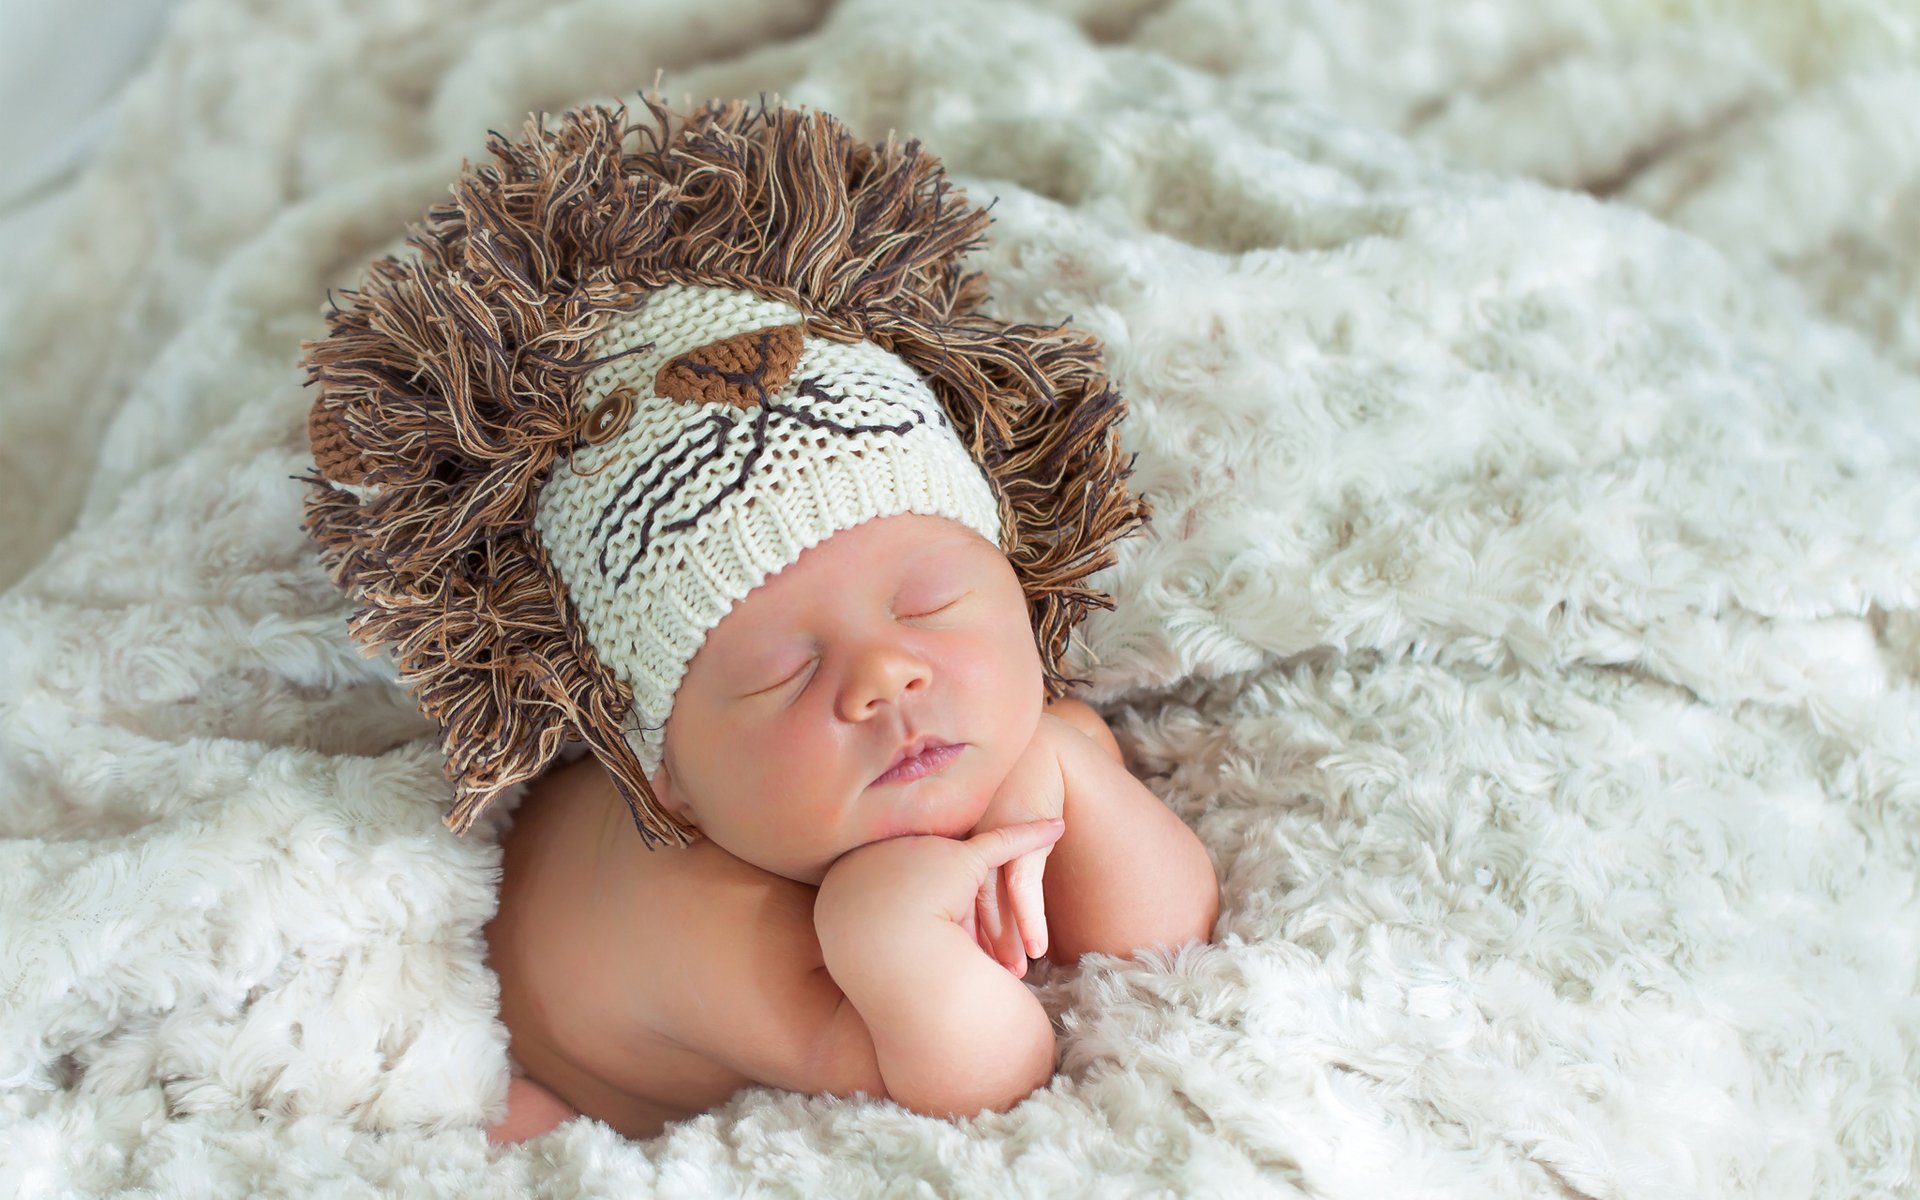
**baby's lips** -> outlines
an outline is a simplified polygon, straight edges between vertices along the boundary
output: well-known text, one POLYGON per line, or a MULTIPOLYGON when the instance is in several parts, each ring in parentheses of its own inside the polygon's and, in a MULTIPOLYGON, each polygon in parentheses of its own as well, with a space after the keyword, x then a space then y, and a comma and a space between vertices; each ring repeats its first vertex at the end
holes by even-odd
MULTIPOLYGON (((919 738, 911 745, 902 748, 895 758, 881 774, 875 777, 872 786, 883 786, 882 781, 889 774, 910 760, 937 751, 954 751, 955 755, 966 748, 967 743, 953 743, 937 737, 919 738)), ((950 765, 954 755, 947 755, 940 765, 929 770, 924 769, 913 779, 943 770, 950 765)))

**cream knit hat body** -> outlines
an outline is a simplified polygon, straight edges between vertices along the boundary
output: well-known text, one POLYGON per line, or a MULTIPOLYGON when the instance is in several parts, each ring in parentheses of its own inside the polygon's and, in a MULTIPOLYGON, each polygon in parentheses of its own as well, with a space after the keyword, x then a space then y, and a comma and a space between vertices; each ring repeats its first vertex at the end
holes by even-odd
POLYGON ((448 191, 407 234, 408 253, 373 259, 359 287, 329 293, 326 337, 302 343, 304 366, 319 392, 307 416, 314 466, 302 521, 331 577, 354 599, 347 630, 365 654, 390 654, 398 681, 438 725, 452 795, 446 825, 464 833, 506 789, 536 778, 574 743, 599 759, 647 844, 687 844, 699 833, 653 793, 669 713, 696 651, 733 606, 815 544, 862 522, 909 512, 950 518, 994 542, 1023 587, 1049 698, 1068 692, 1070 635, 1088 611, 1113 604, 1089 579, 1116 560, 1112 544, 1146 521, 1151 507, 1125 487, 1132 465, 1116 434, 1127 404, 1106 374, 1098 341, 1085 330, 1002 319, 987 312, 988 280, 966 257, 986 242, 989 220, 917 141, 866 142, 829 114, 723 99, 682 114, 643 94, 644 112, 598 105, 530 117, 520 136, 489 135, 489 163, 464 165, 448 191))
POLYGON ((612 358, 584 378, 578 395, 590 441, 556 469, 540 496, 534 527, 578 614, 591 649, 634 696, 621 732, 649 777, 661 765, 666 721, 689 663, 713 627, 752 590, 833 533, 873 519, 910 512, 951 518, 1001 545, 1000 504, 979 465, 970 457, 925 381, 899 357, 871 341, 843 342, 810 335, 802 312, 737 289, 670 284, 649 294, 645 306, 608 324, 591 358, 612 358))

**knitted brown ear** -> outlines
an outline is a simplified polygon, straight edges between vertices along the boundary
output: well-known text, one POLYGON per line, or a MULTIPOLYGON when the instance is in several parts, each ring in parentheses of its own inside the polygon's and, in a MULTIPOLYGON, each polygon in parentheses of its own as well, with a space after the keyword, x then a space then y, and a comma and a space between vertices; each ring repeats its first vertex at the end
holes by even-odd
POLYGON ((318 470, 322 477, 335 484, 361 485, 367 476, 361 454, 349 439, 343 416, 322 398, 314 403, 309 414, 308 431, 311 450, 318 470))

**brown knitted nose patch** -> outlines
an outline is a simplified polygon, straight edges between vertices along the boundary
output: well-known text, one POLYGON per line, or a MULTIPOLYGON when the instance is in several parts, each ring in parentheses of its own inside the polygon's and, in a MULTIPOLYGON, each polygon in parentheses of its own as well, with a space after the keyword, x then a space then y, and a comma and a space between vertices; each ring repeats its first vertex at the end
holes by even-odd
POLYGON ((803 328, 796 323, 740 333, 678 356, 658 370, 654 386, 658 395, 690 403, 725 404, 746 408, 764 404, 770 394, 778 392, 790 378, 803 348, 803 328))

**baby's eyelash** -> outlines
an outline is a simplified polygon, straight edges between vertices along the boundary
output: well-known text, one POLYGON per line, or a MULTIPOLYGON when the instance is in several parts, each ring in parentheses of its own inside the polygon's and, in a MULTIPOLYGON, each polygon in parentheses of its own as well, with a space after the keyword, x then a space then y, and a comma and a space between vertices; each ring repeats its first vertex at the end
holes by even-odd
POLYGON ((784 687, 803 674, 812 664, 814 660, 810 659, 797 670, 793 674, 750 695, 756 697, 772 693, 784 687))
POLYGON ((956 597, 955 599, 948 602, 935 609, 920 613, 912 614, 906 614, 906 619, 912 619, 921 617, 934 615, 947 609, 952 607, 960 601, 963 597, 956 597))
POLYGON ((947 602, 934 609, 922 613, 908 614, 906 619, 914 619, 920 617, 930 616, 946 610, 965 600, 974 593, 971 589, 955 596, 947 602))

